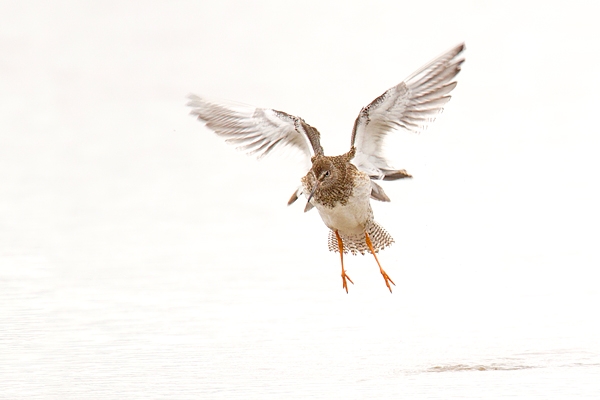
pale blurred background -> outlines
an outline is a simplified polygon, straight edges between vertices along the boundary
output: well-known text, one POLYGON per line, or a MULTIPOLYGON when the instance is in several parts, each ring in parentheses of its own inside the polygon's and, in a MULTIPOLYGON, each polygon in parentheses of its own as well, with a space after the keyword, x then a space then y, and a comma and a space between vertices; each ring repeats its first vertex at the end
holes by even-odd
POLYGON ((351 1, 73 2, 0 2, 0 398, 90 398, 600 398, 600 339, 598 274, 600 141, 598 132, 600 39, 597 2, 351 1), (428 131, 418 136, 399 132, 387 149, 398 167, 407 169, 415 179, 383 184, 393 202, 374 205, 376 219, 396 238, 396 244, 379 255, 383 266, 397 285, 390 296, 371 256, 348 257, 346 264, 354 283, 348 295, 342 290, 338 255, 327 251, 327 230, 316 212, 303 214, 303 201, 288 208, 286 202, 304 173, 300 159, 284 155, 257 162, 228 146, 188 115, 185 96, 190 93, 279 109, 300 116, 320 130, 327 155, 348 151, 351 128, 359 109, 431 59, 464 40, 467 58, 452 100, 428 131))

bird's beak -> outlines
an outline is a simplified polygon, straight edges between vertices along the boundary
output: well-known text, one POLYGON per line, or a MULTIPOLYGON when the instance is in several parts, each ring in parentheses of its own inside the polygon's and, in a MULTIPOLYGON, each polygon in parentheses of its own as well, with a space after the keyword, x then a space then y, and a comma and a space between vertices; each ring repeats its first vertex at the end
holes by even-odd
POLYGON ((318 187, 320 183, 318 180, 314 187, 309 196, 304 211, 305 212, 309 211, 312 207, 312 206, 310 203, 311 200, 318 187))

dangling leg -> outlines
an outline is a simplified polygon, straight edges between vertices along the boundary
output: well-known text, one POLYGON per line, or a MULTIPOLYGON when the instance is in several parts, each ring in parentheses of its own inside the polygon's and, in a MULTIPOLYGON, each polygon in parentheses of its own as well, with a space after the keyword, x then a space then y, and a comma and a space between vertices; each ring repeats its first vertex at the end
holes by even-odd
POLYGON ((367 244, 377 263, 380 269, 380 273, 381 273, 390 292, 392 292, 391 286, 389 285, 390 281, 395 287, 395 283, 392 280, 382 268, 379 262, 374 249, 368 233, 369 232, 365 232, 366 244, 367 244))
POLYGON ((346 279, 352 283, 353 285, 353 281, 350 278, 346 273, 344 268, 343 257, 343 242, 337 230, 335 232, 338 243, 338 245, 341 261, 342 272, 341 274, 343 282, 343 287, 346 291, 348 294, 348 288, 347 284, 346 279))

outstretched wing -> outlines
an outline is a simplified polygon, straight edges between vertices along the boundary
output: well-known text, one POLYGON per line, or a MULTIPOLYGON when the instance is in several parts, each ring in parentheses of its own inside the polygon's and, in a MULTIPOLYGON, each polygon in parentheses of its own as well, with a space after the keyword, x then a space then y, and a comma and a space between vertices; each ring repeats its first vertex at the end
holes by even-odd
POLYGON ((429 123, 433 121, 442 108, 452 98, 449 94, 454 88, 457 83, 454 79, 459 72, 464 59, 458 57, 465 48, 464 43, 459 45, 437 58, 414 73, 403 82, 391 88, 361 110, 355 122, 350 145, 356 147, 356 155, 352 162, 361 170, 370 175, 372 179, 380 179, 393 180, 411 176, 403 170, 395 170, 384 156, 382 150, 384 137, 392 131, 399 128, 418 133, 425 129, 429 123))
POLYGON ((218 135, 226 138, 226 142, 237 146, 237 148, 255 156, 260 159, 272 151, 283 147, 290 146, 299 150, 310 160, 312 150, 315 155, 324 153, 320 143, 320 135, 317 130, 309 125, 301 118, 276 110, 247 106, 234 103, 215 102, 190 94, 188 104, 192 109, 191 114, 196 116, 218 135))

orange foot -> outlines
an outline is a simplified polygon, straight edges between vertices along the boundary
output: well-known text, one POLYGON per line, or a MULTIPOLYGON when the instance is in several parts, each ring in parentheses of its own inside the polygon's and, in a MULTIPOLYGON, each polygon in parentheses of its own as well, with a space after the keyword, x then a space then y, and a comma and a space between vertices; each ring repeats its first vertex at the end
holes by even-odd
POLYGON ((387 286, 390 291, 391 294, 392 292, 392 290, 390 284, 389 285, 390 281, 395 287, 395 283, 393 281, 384 270, 380 267, 380 271, 385 281, 386 286, 387 286))
POLYGON ((345 273, 344 269, 342 269, 342 274, 341 274, 343 282, 343 287, 346 291, 348 294, 348 289, 347 282, 346 280, 350 281, 350 283, 354 284, 350 277, 345 273))
POLYGON ((395 284, 391 278, 388 275, 382 268, 379 262, 374 249, 368 233, 366 231, 365 234, 365 238, 366 242, 378 265, 381 273, 385 281, 385 283, 391 294, 392 292, 392 288, 391 290, 390 281, 395 287, 395 284))
POLYGON ((342 239, 339 234, 337 230, 335 233, 337 238, 339 251, 340 255, 341 263, 342 270, 341 275, 343 282, 343 287, 346 291, 348 294, 348 287, 347 282, 346 280, 350 281, 350 283, 354 284, 352 280, 350 278, 346 273, 344 268, 343 257, 343 243, 342 239))

